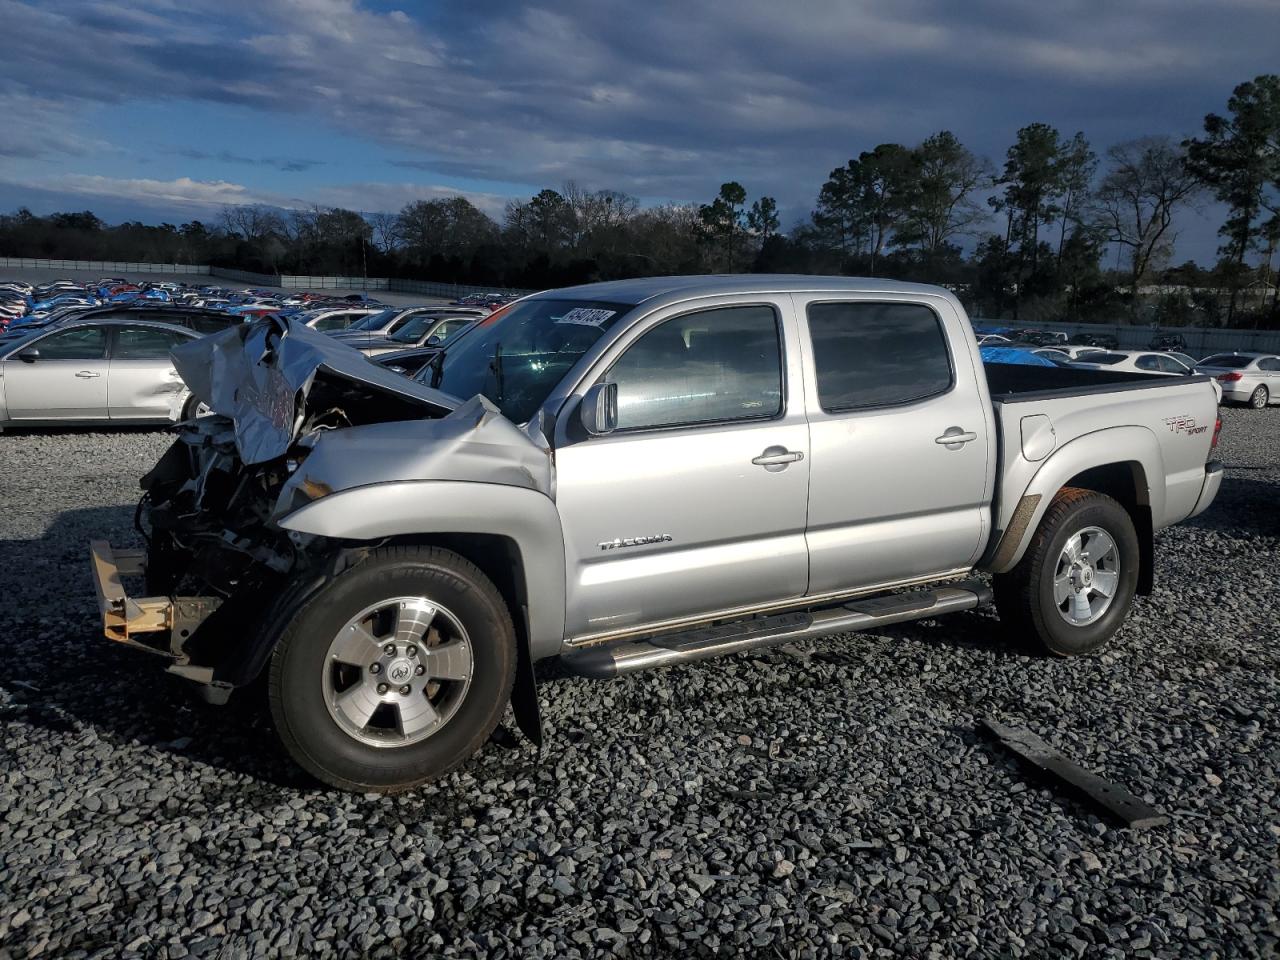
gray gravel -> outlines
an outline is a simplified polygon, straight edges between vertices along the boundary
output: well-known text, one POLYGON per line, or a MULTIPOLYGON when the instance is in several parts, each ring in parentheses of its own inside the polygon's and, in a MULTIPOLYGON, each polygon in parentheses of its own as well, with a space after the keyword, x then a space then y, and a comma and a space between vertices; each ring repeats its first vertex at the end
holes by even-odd
POLYGON ((111 646, 96 634, 84 542, 92 535, 128 542, 137 479, 167 443, 157 432, 0 435, 0 565, 7 577, 0 610, 0 956, 691 956, 1275 956, 1279 947, 1280 737, 1275 722, 1280 632, 1280 412, 1225 411, 1224 457, 1233 468, 1211 512, 1160 535, 1157 593, 1138 604, 1109 654, 1069 662, 1029 657, 1004 645, 991 615, 976 613, 606 683, 566 677, 553 664, 541 672, 549 744, 540 763, 531 746, 489 746, 461 773, 410 796, 386 799, 328 793, 303 780, 277 750, 266 722, 250 706, 203 707, 144 655, 111 646), (985 712, 1032 728, 1092 769, 1123 783, 1171 815, 1168 827, 1130 833, 1036 782, 973 726, 985 712))

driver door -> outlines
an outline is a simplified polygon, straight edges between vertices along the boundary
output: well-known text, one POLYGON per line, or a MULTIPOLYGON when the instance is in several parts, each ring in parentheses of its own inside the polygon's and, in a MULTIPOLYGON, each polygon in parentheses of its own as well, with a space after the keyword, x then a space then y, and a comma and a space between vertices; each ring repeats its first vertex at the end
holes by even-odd
POLYGON ((108 418, 107 389, 108 384, 107 329, 100 325, 86 325, 55 331, 36 340, 11 354, 3 363, 4 393, 9 419, 13 421, 67 420, 72 421, 104 419, 108 418), (25 360, 18 356, 33 349, 39 354, 35 359, 25 360))
POLYGON ((602 380, 618 384, 618 428, 608 435, 588 436, 571 413, 557 429, 557 504, 564 527, 568 593, 566 635, 578 639, 689 620, 728 610, 764 606, 803 596, 809 579, 805 528, 809 478, 809 445, 793 326, 783 322, 792 309, 788 298, 765 301, 675 312, 674 307, 649 318, 600 361, 582 389, 602 380))

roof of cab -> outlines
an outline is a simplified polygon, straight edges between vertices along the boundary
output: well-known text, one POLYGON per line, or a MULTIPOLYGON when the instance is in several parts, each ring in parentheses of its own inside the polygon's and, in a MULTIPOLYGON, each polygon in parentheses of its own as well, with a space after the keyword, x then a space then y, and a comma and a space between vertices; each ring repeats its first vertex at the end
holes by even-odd
POLYGON ((840 292, 906 294, 954 299, 951 293, 942 287, 883 279, 805 275, 736 274, 721 275, 648 277, 588 284, 545 291, 533 296, 538 299, 577 299, 636 305, 653 301, 676 301, 695 297, 737 294, 840 292))

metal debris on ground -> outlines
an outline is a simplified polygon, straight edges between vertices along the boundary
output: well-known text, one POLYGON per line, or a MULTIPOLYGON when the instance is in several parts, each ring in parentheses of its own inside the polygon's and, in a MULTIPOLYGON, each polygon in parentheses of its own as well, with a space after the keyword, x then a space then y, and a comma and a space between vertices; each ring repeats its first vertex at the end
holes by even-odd
POLYGON ((1114 784, 1087 770, 1065 756, 1041 738, 1025 728, 1009 727, 990 717, 981 719, 981 725, 1015 754, 1058 779, 1079 794, 1133 828, 1161 827, 1169 822, 1167 817, 1122 786, 1114 784))

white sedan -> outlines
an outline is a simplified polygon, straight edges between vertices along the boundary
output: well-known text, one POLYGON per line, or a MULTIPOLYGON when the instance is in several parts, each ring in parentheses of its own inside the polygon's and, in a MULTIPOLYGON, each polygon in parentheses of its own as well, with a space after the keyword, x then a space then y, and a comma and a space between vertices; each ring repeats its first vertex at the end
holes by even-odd
POLYGON ((170 423, 203 413, 174 368, 168 351, 199 336, 192 331, 175 325, 134 320, 87 320, 71 322, 0 346, 0 427, 87 425, 102 426, 170 423))
MULTIPOLYGON (((1168 354, 1154 351, 1130 351, 1116 350, 1087 355, 1075 361, 1073 366, 1091 369, 1121 372, 1132 372, 1168 376, 1190 376, 1196 374, 1195 370, 1168 354)), ((1222 386, 1214 379, 1215 389, 1220 402, 1222 397, 1222 386)))

